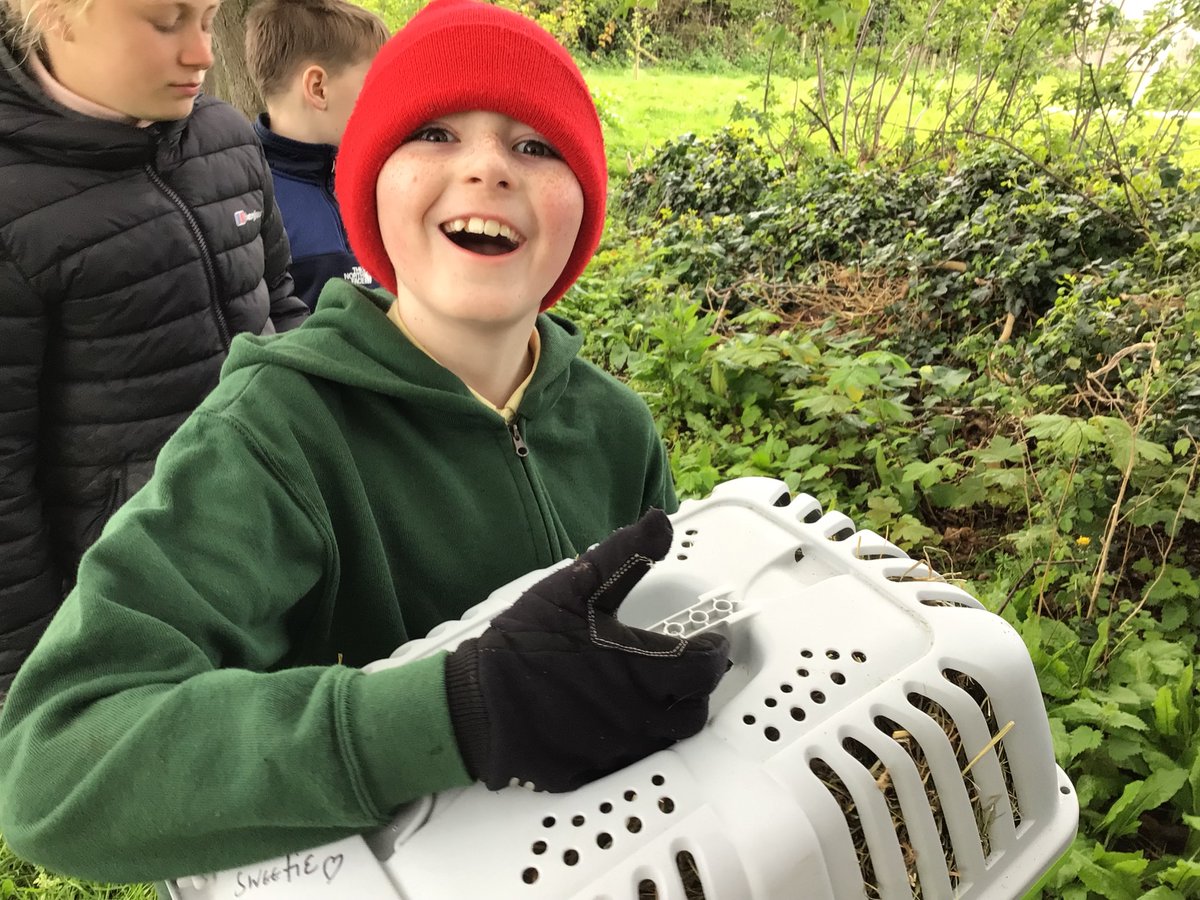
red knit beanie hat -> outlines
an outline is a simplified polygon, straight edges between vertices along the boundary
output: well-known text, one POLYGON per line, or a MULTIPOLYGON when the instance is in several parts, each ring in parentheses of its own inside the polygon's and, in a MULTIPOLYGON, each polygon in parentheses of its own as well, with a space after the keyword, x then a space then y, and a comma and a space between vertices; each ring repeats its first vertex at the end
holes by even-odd
POLYGON ((605 214, 607 171, 602 134, 595 106, 577 66, 563 47, 536 23, 517 13, 474 0, 433 0, 385 44, 372 64, 342 138, 337 160, 336 192, 351 246, 360 264, 383 286, 395 293, 396 274, 382 242, 376 204, 376 180, 382 167, 399 145, 424 123, 452 113, 480 110, 503 113, 541 133, 560 154, 581 185, 585 208, 574 248, 561 275, 543 299, 541 310, 551 307, 581 274, 599 244, 605 214))

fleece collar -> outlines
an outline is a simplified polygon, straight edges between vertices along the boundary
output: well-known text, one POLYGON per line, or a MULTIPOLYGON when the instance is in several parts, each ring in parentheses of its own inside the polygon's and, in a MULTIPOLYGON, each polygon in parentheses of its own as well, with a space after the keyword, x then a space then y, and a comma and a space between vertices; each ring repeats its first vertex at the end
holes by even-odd
MULTIPOLYGON (((234 341, 222 372, 223 378, 236 369, 265 364, 284 366, 327 381, 396 397, 415 404, 435 407, 447 414, 495 419, 496 413, 479 402, 465 383, 408 340, 386 315, 394 297, 383 289, 371 290, 334 278, 323 289, 315 311, 299 329, 268 337, 241 335, 234 341)), ((584 336, 572 323, 551 314, 539 314, 536 323, 540 344, 540 358, 520 405, 520 415, 529 420, 554 405, 566 388, 584 336)))
POLYGON ((270 129, 269 116, 262 112, 254 122, 254 130, 262 145, 272 169, 302 180, 324 185, 332 178, 337 154, 337 147, 327 144, 303 142, 279 135, 270 129))

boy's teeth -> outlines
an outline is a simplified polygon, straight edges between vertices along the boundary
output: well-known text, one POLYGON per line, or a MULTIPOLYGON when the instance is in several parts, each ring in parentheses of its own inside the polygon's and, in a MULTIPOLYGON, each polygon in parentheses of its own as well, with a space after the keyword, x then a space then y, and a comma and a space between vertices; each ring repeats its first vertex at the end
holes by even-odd
POLYGON ((512 229, 496 220, 473 217, 467 219, 456 219, 445 224, 443 228, 446 233, 451 234, 462 232, 492 236, 501 236, 515 243, 519 242, 518 236, 512 229))

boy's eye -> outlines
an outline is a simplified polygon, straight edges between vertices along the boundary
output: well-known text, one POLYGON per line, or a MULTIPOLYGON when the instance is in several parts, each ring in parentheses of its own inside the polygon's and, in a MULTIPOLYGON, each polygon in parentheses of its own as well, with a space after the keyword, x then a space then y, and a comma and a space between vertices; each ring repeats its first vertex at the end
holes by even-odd
POLYGON ((561 158, 557 151, 544 141, 536 139, 527 139, 518 142, 514 148, 518 153, 532 156, 559 159, 561 158))
POLYGON ((407 140, 410 141, 420 141, 440 143, 450 142, 452 139, 450 134, 445 128, 438 126, 425 126, 414 132, 407 140))
POLYGON ((165 34, 170 34, 177 30, 182 18, 177 18, 169 22, 152 21, 153 27, 158 31, 165 34))

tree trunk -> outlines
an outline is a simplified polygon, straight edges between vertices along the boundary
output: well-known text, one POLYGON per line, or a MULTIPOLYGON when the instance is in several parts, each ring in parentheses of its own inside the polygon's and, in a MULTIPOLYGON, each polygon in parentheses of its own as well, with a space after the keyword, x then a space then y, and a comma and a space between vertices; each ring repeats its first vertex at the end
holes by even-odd
POLYGON ((245 17, 255 0, 224 0, 214 22, 214 41, 215 63, 205 78, 205 92, 228 102, 252 120, 265 107, 257 89, 250 77, 245 60, 245 17))

